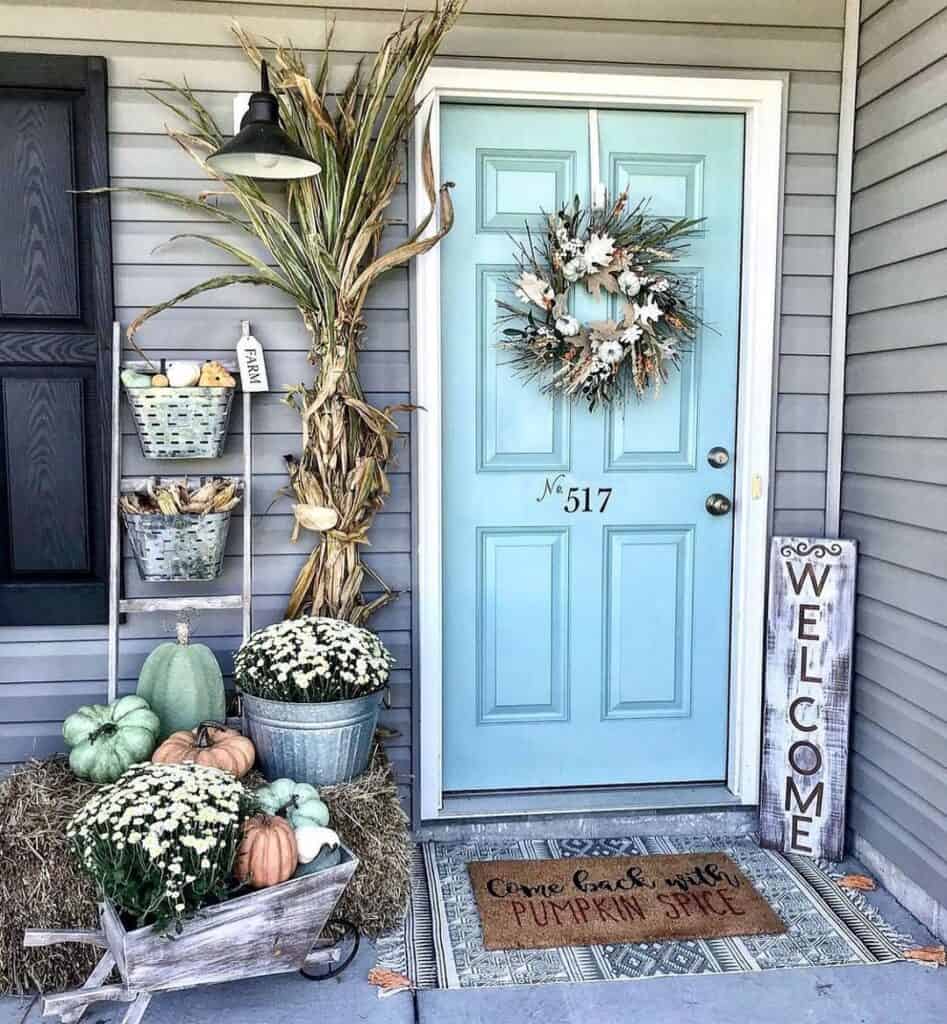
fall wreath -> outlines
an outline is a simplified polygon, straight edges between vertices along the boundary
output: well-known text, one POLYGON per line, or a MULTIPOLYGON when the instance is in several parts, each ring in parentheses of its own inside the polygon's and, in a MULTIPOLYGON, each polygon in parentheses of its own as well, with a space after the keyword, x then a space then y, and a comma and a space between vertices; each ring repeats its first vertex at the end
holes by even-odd
POLYGON ((622 400, 630 392, 640 399, 650 391, 657 397, 672 368, 679 370, 683 353, 693 341, 701 322, 688 301, 689 283, 669 270, 668 265, 679 261, 689 238, 699 229, 700 221, 689 219, 670 220, 649 214, 647 198, 630 208, 626 191, 600 209, 584 210, 578 197, 548 218, 544 235, 537 239, 527 225, 525 242, 517 242, 516 261, 519 274, 509 282, 522 306, 498 299, 502 334, 501 347, 513 353, 512 366, 527 379, 540 378, 543 392, 586 398, 590 407, 622 400), (570 291, 578 283, 598 299, 603 288, 614 300, 614 318, 582 324, 570 311, 570 291))

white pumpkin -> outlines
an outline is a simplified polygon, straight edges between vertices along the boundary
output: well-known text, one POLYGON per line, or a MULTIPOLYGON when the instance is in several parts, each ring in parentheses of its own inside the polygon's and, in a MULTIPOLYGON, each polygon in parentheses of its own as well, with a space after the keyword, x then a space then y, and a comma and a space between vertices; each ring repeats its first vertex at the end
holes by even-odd
POLYGON ((166 374, 171 387, 191 387, 198 383, 201 373, 201 364, 193 361, 168 361, 166 368, 166 374))
POLYGON ((325 849, 336 849, 340 844, 340 838, 334 830, 326 827, 305 825, 295 829, 295 836, 297 844, 298 858, 300 864, 308 864, 318 856, 325 849))

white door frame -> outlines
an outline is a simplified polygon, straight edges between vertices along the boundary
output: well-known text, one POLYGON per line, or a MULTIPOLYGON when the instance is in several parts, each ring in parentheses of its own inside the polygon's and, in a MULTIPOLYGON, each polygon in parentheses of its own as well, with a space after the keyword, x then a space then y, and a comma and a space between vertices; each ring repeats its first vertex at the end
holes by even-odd
MULTIPOLYGON (((443 100, 630 108, 706 110, 745 114, 744 226, 743 231, 732 592, 730 698, 727 786, 739 804, 756 804, 759 784, 764 621, 777 301, 784 88, 784 80, 543 71, 439 66, 426 73, 416 93, 414 215, 416 224, 429 207, 420 170, 424 126, 429 117, 434 179, 440 182, 440 104, 443 100)), ((416 260, 413 292, 416 345, 416 402, 424 409, 417 417, 418 628, 420 687, 419 733, 420 817, 426 821, 443 817, 442 587, 441 358, 440 263, 439 246, 416 260)))

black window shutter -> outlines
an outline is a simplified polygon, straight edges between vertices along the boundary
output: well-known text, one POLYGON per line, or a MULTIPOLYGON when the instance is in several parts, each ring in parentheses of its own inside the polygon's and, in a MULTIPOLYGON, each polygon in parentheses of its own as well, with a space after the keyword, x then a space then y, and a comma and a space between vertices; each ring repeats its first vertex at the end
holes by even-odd
POLYGON ((113 308, 109 197, 76 195, 76 191, 109 184, 106 62, 100 57, 0 54, 0 180, 3 184, 3 210, 0 231, 0 625, 71 625, 107 622, 110 351, 113 308))

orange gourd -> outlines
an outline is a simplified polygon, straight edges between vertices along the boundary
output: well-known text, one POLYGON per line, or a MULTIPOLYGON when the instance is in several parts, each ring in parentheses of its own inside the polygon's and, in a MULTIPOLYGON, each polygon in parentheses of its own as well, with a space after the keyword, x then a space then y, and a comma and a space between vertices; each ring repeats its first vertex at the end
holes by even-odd
POLYGON ((255 749, 252 742, 237 731, 212 722, 203 722, 194 730, 185 730, 172 733, 154 752, 151 760, 156 763, 192 763, 217 768, 241 778, 252 768, 255 760, 255 749))
POLYGON ((286 819, 265 814, 259 814, 245 821, 243 828, 243 837, 237 855, 234 871, 236 879, 257 889, 268 887, 288 880, 294 873, 298 860, 297 845, 293 828, 286 819))

